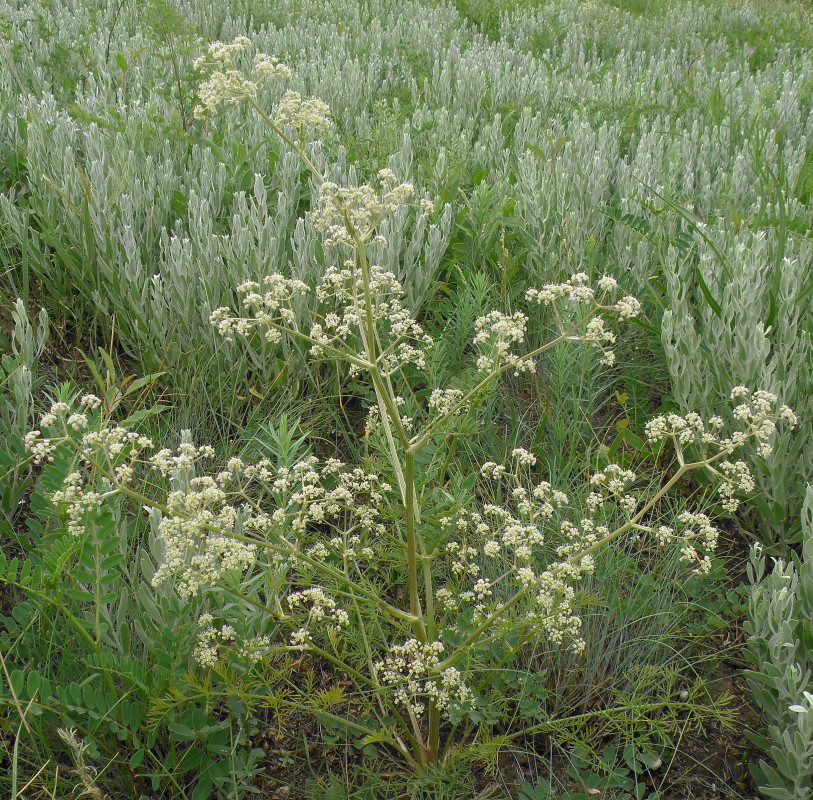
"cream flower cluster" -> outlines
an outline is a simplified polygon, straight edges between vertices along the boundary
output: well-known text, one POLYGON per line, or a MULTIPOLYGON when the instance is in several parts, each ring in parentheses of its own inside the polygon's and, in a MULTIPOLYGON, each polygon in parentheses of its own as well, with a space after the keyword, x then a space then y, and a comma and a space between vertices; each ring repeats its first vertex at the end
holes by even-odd
POLYGON ((331 127, 330 110, 326 103, 317 98, 303 99, 299 93, 289 89, 277 107, 275 119, 276 124, 283 128, 288 127, 295 129, 302 135, 305 131, 321 132, 331 127))
POLYGON ((206 667, 213 667, 218 661, 218 649, 221 643, 227 643, 232 641, 237 637, 234 629, 229 625, 223 625, 220 629, 214 628, 214 620, 211 614, 205 613, 198 618, 198 632, 193 653, 194 660, 200 665, 206 667))
POLYGON ((482 351, 476 362, 478 371, 488 373, 506 366, 512 368, 515 376, 523 372, 534 372, 536 367, 532 360, 527 360, 511 351, 512 346, 525 341, 528 317, 520 311, 507 315, 495 310, 476 319, 474 343, 482 351))
MULTIPOLYGON (((378 172, 379 190, 367 184, 356 187, 342 187, 328 181, 321 183, 317 206, 311 213, 311 222, 325 237, 325 243, 331 246, 343 244, 353 247, 372 239, 376 229, 383 219, 409 203, 415 189, 411 183, 397 183, 391 170, 385 169, 378 172)), ((426 204, 421 202, 421 207, 427 210, 426 204)))
POLYGON ((635 473, 616 464, 609 464, 605 469, 594 474, 590 479, 590 483, 594 490, 588 496, 586 501, 589 508, 594 511, 605 502, 612 499, 621 507, 629 517, 633 514, 638 504, 638 499, 633 495, 627 493, 627 489, 636 479, 635 473))
POLYGON ((713 553, 716 548, 719 532, 712 524, 708 516, 702 513, 692 513, 687 511, 682 513, 678 516, 679 530, 669 526, 660 526, 655 532, 655 538, 662 546, 670 543, 679 542, 682 560, 696 565, 692 571, 696 574, 705 574, 709 572, 712 565, 709 553, 713 553), (697 543, 706 551, 701 554, 697 548, 697 543))
MULTIPOLYGON (((279 467, 264 459, 254 464, 247 464, 236 458, 229 459, 226 469, 212 476, 199 476, 186 479, 183 488, 170 493, 166 503, 171 511, 160 520, 158 527, 164 546, 164 557, 153 582, 157 585, 171 578, 181 596, 190 596, 212 585, 226 572, 249 569, 256 561, 257 546, 234 537, 236 533, 256 532, 262 537, 270 537, 291 553, 301 549, 313 562, 323 561, 331 552, 348 561, 369 560, 375 555, 369 540, 375 541, 385 530, 379 512, 391 487, 378 476, 331 459, 320 465, 316 457, 308 457, 289 467, 279 467), (230 486, 240 497, 252 499, 252 505, 235 506, 231 501, 230 486), (269 514, 261 509, 269 503, 274 506, 269 514), (337 532, 330 539, 325 535, 332 529, 337 532)), ((180 457, 184 466, 193 465, 201 449, 182 443, 178 456, 163 455, 147 462, 158 469, 172 468, 180 457)), ((274 563, 290 563, 290 558, 278 553, 270 557, 274 563)))
MULTIPOLYGON (((451 413, 464 397, 463 391, 456 389, 444 389, 436 388, 431 393, 428 402, 428 407, 438 415, 444 417, 451 413)), ((455 412, 455 414, 465 413, 468 408, 468 404, 462 404, 455 412)))
MULTIPOLYGON (((696 446, 705 457, 710 455, 731 454, 752 439, 756 441, 758 454, 764 456, 772 453, 772 439, 776 431, 776 422, 783 422, 792 426, 799 420, 788 406, 779 403, 776 395, 762 390, 752 391, 740 385, 732 390, 730 398, 735 404, 732 412, 734 429, 725 433, 726 423, 716 415, 707 422, 698 414, 692 413, 682 416, 672 413, 653 418, 645 426, 646 437, 652 444, 671 439, 678 451, 690 445, 696 446)), ((717 461, 708 468, 721 481, 718 490, 723 498, 722 506, 733 513, 740 503, 736 495, 742 493, 748 494, 754 491, 755 483, 747 463, 741 461, 717 461)))
MULTIPOLYGON (((80 399, 77 410, 64 402, 56 402, 52 404, 49 411, 40 418, 40 429, 29 431, 24 438, 26 448, 32 455, 32 461, 36 464, 52 460, 52 453, 61 442, 72 433, 87 429, 89 424, 88 411, 98 409, 101 405, 101 400, 94 395, 87 394, 80 399), (60 434, 52 437, 44 436, 41 429, 61 428, 60 434)), ((137 458, 143 449, 153 446, 150 439, 120 427, 114 426, 103 428, 99 431, 90 431, 82 436, 82 455, 85 462, 90 466, 92 456, 99 450, 107 458, 114 459, 125 452, 132 461, 137 458)))
POLYGON ((55 506, 64 506, 67 519, 67 531, 76 537, 83 534, 85 530, 84 522, 86 513, 95 509, 100 505, 102 495, 86 484, 85 476, 80 472, 72 472, 65 477, 61 489, 52 494, 51 501, 55 506))
POLYGON ((111 476, 118 485, 125 485, 132 481, 135 465, 145 449, 154 447, 150 438, 116 425, 101 426, 98 430, 87 430, 89 423, 87 411, 99 408, 101 400, 93 395, 84 395, 79 402, 78 410, 63 402, 55 402, 40 420, 41 428, 62 429, 56 435, 48 437, 39 429, 27 432, 24 441, 34 463, 51 462, 54 450, 69 439, 76 440, 80 459, 79 468, 66 476, 60 489, 51 495, 53 505, 63 506, 67 519, 67 531, 73 535, 79 536, 84 533, 86 514, 98 507, 105 495, 116 492, 116 488, 104 478, 98 486, 91 474, 98 463, 114 463, 111 476))
MULTIPOLYGON (((573 304, 589 306, 591 315, 601 311, 611 312, 621 321, 638 316, 641 310, 641 303, 634 296, 624 296, 615 301, 611 300, 618 290, 617 280, 605 275, 597 281, 594 288, 589 285, 590 279, 586 273, 575 273, 568 281, 558 284, 547 284, 539 288, 532 288, 526 291, 526 300, 530 303, 552 305, 563 298, 573 304)), ((614 333, 606 329, 604 319, 599 316, 592 316, 583 333, 569 336, 570 340, 595 344, 602 352, 602 363, 609 366, 615 362, 615 353, 607 346, 615 343, 616 337, 614 333)), ((560 327, 564 327, 560 319, 560 327)))
POLYGON ((460 612, 464 604, 471 604, 475 620, 484 619, 500 605, 494 601, 496 587, 512 592, 525 588, 532 603, 524 612, 556 643, 567 642, 578 651, 584 645, 578 635, 581 623, 574 611, 576 592, 574 584, 594 568, 591 556, 578 555, 610 532, 586 518, 578 526, 566 520, 556 523, 553 518, 568 502, 567 495, 552 488, 548 482, 528 485, 526 471, 536 463, 535 455, 518 447, 512 453, 512 464, 508 466, 489 462, 481 470, 484 477, 503 483, 508 496, 507 505, 486 504, 481 512, 460 510, 455 515, 439 520, 448 538, 445 545, 451 582, 436 592, 437 605, 445 611, 460 612), (495 582, 482 577, 482 559, 500 562, 496 569, 502 574, 495 582), (536 572, 533 565, 546 559, 550 563, 544 571, 536 572))
POLYGON ((536 608, 533 617, 550 642, 557 645, 568 644, 577 653, 583 652, 586 645, 580 634, 583 620, 575 613, 576 590, 574 586, 583 576, 592 572, 593 562, 589 559, 584 559, 578 564, 564 561, 553 564, 539 575, 533 576, 526 573, 526 581, 535 591, 536 608))
POLYGON ((589 286, 590 277, 585 273, 575 273, 568 281, 558 284, 547 284, 538 289, 534 288, 527 290, 526 297, 527 301, 546 305, 550 305, 560 298, 565 298, 573 303, 582 304, 596 305, 603 309, 616 312, 619 318, 623 320, 637 316, 641 309, 641 304, 637 299, 631 296, 626 296, 615 302, 611 303, 607 302, 608 297, 618 290, 617 281, 609 276, 604 276, 598 280, 595 289, 589 286))
POLYGON ((203 613, 198 620, 198 632, 192 658, 202 667, 214 667, 218 662, 220 655, 219 651, 222 645, 230 645, 236 648, 236 655, 242 660, 251 664, 257 664, 268 652, 272 643, 269 636, 260 636, 238 641, 237 634, 233 627, 227 624, 222 625, 219 629, 215 627, 213 616, 209 613, 203 613))
MULTIPOLYGON (((607 346, 615 343, 616 337, 614 333, 606 329, 604 318, 595 315, 602 311, 611 312, 623 321, 640 313, 641 305, 634 297, 626 296, 615 302, 609 300, 617 291, 617 281, 606 275, 598 281, 595 288, 589 286, 589 276, 585 273, 576 273, 565 283, 551 284, 527 290, 525 297, 529 303, 552 305, 563 299, 575 304, 589 306, 585 315, 586 325, 584 331, 579 333, 574 329, 567 331, 561 316, 557 311, 557 320, 562 334, 569 340, 595 344, 602 352, 602 363, 612 365, 615 359, 614 352, 607 346)), ((481 373, 510 368, 515 376, 525 371, 531 372, 536 369, 532 360, 512 352, 512 347, 525 341, 528 318, 519 311, 509 316, 495 310, 476 320, 474 343, 483 350, 476 364, 481 373)))
POLYGON ((723 498, 722 503, 723 508, 731 512, 737 511, 740 501, 736 498, 737 493, 750 494, 755 491, 755 482, 748 466, 743 460, 735 462, 720 462, 716 471, 721 480, 718 491, 723 498))
POLYGON ((208 77, 201 84, 198 91, 200 103, 194 110, 194 116, 199 119, 204 119, 208 113, 215 112, 221 104, 235 104, 256 95, 259 85, 265 81, 277 78, 287 79, 291 77, 291 70, 272 56, 262 53, 255 54, 253 68, 253 79, 247 77, 234 67, 234 61, 252 44, 246 36, 238 36, 231 43, 215 42, 209 45, 206 54, 196 59, 193 65, 196 70, 208 72, 208 77))
MULTIPOLYGON (((369 266, 365 277, 351 258, 340 268, 334 266, 327 269, 316 289, 316 300, 328 307, 321 322, 313 324, 308 334, 312 343, 311 354, 316 357, 322 356, 326 350, 352 355, 362 348, 362 343, 367 335, 367 309, 365 305, 365 289, 371 293, 370 313, 382 346, 376 365, 384 375, 390 375, 410 363, 421 367, 425 365, 424 348, 432 341, 403 304, 403 289, 394 274, 376 265, 369 266)), ((210 322, 227 341, 234 341, 235 335, 245 336, 256 327, 265 328, 264 337, 271 342, 280 341, 283 331, 297 331, 296 315, 292 303, 309 292, 308 286, 301 281, 277 274, 264 277, 261 284, 250 280, 236 287, 244 296, 242 304, 247 316, 234 316, 228 307, 217 308, 210 316, 210 322)), ((358 351, 358 359, 364 360, 367 353, 358 351)), ((351 365, 351 372, 357 371, 357 367, 351 365)))
POLYGON ((699 414, 693 413, 682 416, 672 413, 653 418, 645 425, 646 437, 653 443, 672 438, 677 447, 693 444, 702 446, 711 445, 719 450, 731 453, 753 437, 757 440, 759 455, 768 455, 772 452, 771 439, 776 430, 776 422, 781 421, 794 427, 798 421, 792 410, 787 406, 779 403, 776 395, 762 390, 752 391, 740 385, 731 391, 730 399, 736 403, 731 413, 740 427, 728 436, 721 436, 721 430, 726 424, 720 417, 712 417, 707 425, 699 414))
POLYGON ((231 309, 227 307, 220 307, 214 310, 210 316, 210 322, 227 341, 234 341, 235 335, 246 336, 254 327, 265 327, 265 338, 270 342, 275 343, 281 340, 280 327, 296 327, 296 316, 292 308, 293 300, 306 294, 310 290, 304 282, 277 274, 264 276, 261 283, 247 281, 237 286, 237 291, 243 295, 242 305, 250 316, 244 317, 231 317, 231 309))
POLYGON ((345 610, 338 607, 337 602, 326 593, 323 588, 317 586, 298 592, 294 592, 288 596, 288 602, 292 611, 296 611, 300 606, 305 607, 308 613, 305 624, 291 635, 291 646, 305 649, 312 640, 311 627, 314 623, 328 622, 328 629, 338 630, 349 625, 349 616, 345 610))
POLYGON ((335 459, 319 468, 313 459, 308 470, 299 473, 295 490, 290 495, 285 511, 291 519, 291 527, 295 532, 304 533, 310 526, 332 524, 346 533, 358 532, 377 535, 384 532, 379 511, 392 487, 378 476, 358 468, 342 468, 335 459))
POLYGON ((383 660, 374 665, 376 676, 382 685, 393 687, 395 700, 417 717, 426 712, 426 700, 431 699, 439 710, 447 712, 453 707, 463 707, 473 702, 473 694, 466 685, 460 671, 453 667, 440 670, 440 657, 443 653, 443 646, 440 642, 422 643, 415 639, 410 639, 402 644, 392 645, 383 660))
MULTIPOLYGON (((250 465, 232 457, 224 470, 213 476, 200 476, 189 479, 183 488, 170 493, 166 503, 172 512, 162 518, 158 527, 164 546, 164 558, 154 579, 155 585, 171 577, 181 596, 190 596, 213 584, 225 573, 250 567, 256 560, 256 545, 238 540, 233 533, 254 531, 284 544, 292 533, 296 541, 288 543, 290 552, 304 545, 304 552, 314 561, 324 560, 331 551, 348 560, 371 559, 374 554, 367 540, 384 532, 380 510, 391 487, 376 475, 357 468, 349 468, 334 458, 320 465, 315 457, 307 457, 291 467, 277 467, 266 459, 250 465), (232 505, 227 489, 232 483, 243 498, 253 494, 253 508, 232 505), (260 510, 268 493, 275 507, 270 514, 260 510), (339 533, 325 540, 325 532, 332 528, 339 533)), ((194 460, 201 449, 181 444, 178 458, 194 460)), ((169 457, 165 455, 156 464, 153 458, 149 463, 163 469, 169 457)), ((274 560, 282 563, 283 557, 278 555, 274 560)))
MULTIPOLYGON (((382 346, 377 365, 383 374, 392 374, 411 362, 422 368, 425 364, 424 348, 432 341, 403 304, 403 289, 394 274, 372 264, 368 269, 366 286, 371 296, 371 316, 382 346)), ((366 336, 365 279, 353 261, 349 260, 342 269, 331 267, 327 269, 316 292, 318 300, 333 310, 325 314, 323 321, 312 326, 309 335, 317 343, 312 350, 313 355, 320 355, 326 345, 358 349, 362 338, 366 336)), ((365 358, 365 353, 359 353, 359 358, 365 358)))
POLYGON ((216 453, 211 446, 205 445, 198 447, 188 442, 182 442, 174 452, 168 448, 161 449, 150 458, 147 463, 166 477, 175 471, 191 470, 200 461, 204 459, 211 459, 216 453))
POLYGON ((189 489, 172 492, 166 501, 170 512, 162 516, 158 524, 158 531, 163 544, 163 559, 152 580, 153 586, 159 586, 170 579, 181 597, 189 598, 212 586, 224 575, 233 571, 243 572, 256 562, 256 546, 239 541, 233 535, 244 514, 228 502, 228 496, 213 478, 205 476, 191 479, 189 489))

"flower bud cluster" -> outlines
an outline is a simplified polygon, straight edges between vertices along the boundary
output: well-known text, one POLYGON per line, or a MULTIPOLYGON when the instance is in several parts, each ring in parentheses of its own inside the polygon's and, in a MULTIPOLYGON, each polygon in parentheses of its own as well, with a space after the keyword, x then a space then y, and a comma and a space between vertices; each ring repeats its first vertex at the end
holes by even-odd
POLYGON ((215 42, 211 43, 208 47, 205 55, 199 57, 194 61, 193 66, 196 70, 201 70, 213 65, 227 65, 233 63, 234 59, 248 47, 251 45, 251 41, 245 36, 238 36, 231 43, 215 42))
POLYGON ((672 413, 653 418, 646 424, 646 436, 652 443, 671 438, 677 447, 690 444, 713 445, 720 451, 733 452, 751 438, 758 440, 758 450, 761 455, 769 455, 772 451, 770 440, 776 429, 776 421, 781 421, 793 426, 799 421, 788 406, 778 404, 777 395, 761 390, 751 391, 745 387, 739 386, 731 390, 730 399, 737 402, 731 413, 741 428, 724 437, 719 433, 726 423, 719 417, 712 417, 707 425, 696 412, 682 416, 672 413))
POLYGON ((349 624, 349 616, 344 609, 339 608, 335 600, 326 594, 323 588, 317 586, 298 592, 294 592, 288 596, 288 602, 292 612, 301 606, 306 607, 308 611, 307 621, 300 628, 291 635, 291 646, 305 649, 312 640, 310 626, 315 623, 328 622, 328 628, 336 630, 345 627, 349 624))
POLYGON ((201 667, 214 667, 217 663, 220 656, 220 648, 224 645, 230 645, 235 648, 237 657, 249 664, 254 664, 260 661, 268 652, 272 644, 270 636, 262 636, 254 637, 240 641, 235 630, 231 625, 226 624, 217 629, 214 624, 214 617, 209 613, 203 613, 198 620, 199 629, 193 654, 193 658, 201 667))
MULTIPOLYGON (((40 428, 62 427, 62 436, 45 437, 40 429, 29 431, 24 440, 28 451, 32 454, 32 461, 36 464, 52 460, 52 453, 61 441, 72 431, 80 431, 86 429, 89 423, 87 411, 99 408, 102 402, 97 396, 88 394, 83 396, 79 402, 79 410, 73 410, 67 402, 56 402, 52 404, 49 411, 40 418, 40 428)), ((113 459, 126 451, 132 459, 136 458, 142 449, 153 446, 151 440, 122 428, 113 426, 98 432, 92 431, 83 436, 83 455, 87 461, 96 450, 102 450, 105 457, 113 459)))
MULTIPOLYGON (((377 476, 330 459, 321 466, 312 456, 290 467, 277 467, 266 459, 250 465, 233 456, 224 469, 212 475, 195 475, 199 463, 214 456, 214 450, 207 445, 197 446, 185 440, 174 451, 167 448, 155 452, 151 440, 114 423, 101 420, 90 430, 78 430, 66 423, 77 410, 64 403, 53 404, 46 422, 62 428, 61 435, 45 438, 40 431, 32 431, 27 438, 31 452, 45 459, 60 445, 70 445, 79 454, 79 468, 68 475, 52 500, 66 508, 69 532, 81 535, 86 514, 99 506, 105 496, 122 493, 135 478, 136 468, 156 470, 175 482, 155 523, 163 545, 163 559, 152 581, 156 586, 170 579, 181 596, 188 598, 213 585, 226 573, 245 570, 256 562, 256 544, 243 534, 254 531, 262 537, 275 536, 292 553, 299 545, 287 542, 286 535, 319 537, 331 525, 339 532, 328 541, 335 554, 349 560, 370 559, 375 555, 367 539, 379 536, 384 530, 379 512, 391 487, 377 476), (276 508, 269 514, 261 510, 269 493, 276 508)), ((79 408, 92 409, 101 403, 86 396, 79 408)))
POLYGON ((281 340, 280 327, 296 327, 296 316, 291 306, 295 299, 308 293, 308 286, 300 280, 288 278, 278 273, 263 277, 261 284, 253 281, 247 281, 237 287, 237 291, 244 295, 242 303, 250 317, 233 317, 228 307, 217 308, 210 316, 210 322, 227 341, 234 341, 234 335, 246 336, 255 327, 265 327, 265 338, 270 342, 275 343, 281 340))
POLYGON ((53 461, 53 453, 57 446, 59 440, 43 436, 41 429, 35 429, 26 433, 24 440, 24 444, 27 452, 31 453, 31 459, 34 464, 49 463, 53 461))
POLYGON ((417 717, 426 711, 425 698, 430 698, 439 710, 447 712, 453 707, 465 707, 473 701, 473 694, 464 682, 462 674, 454 666, 439 670, 443 646, 440 642, 422 643, 415 639, 409 639, 404 644, 392 645, 383 660, 374 664, 374 671, 381 685, 394 687, 394 699, 417 717))
POLYGON ((606 330, 604 318, 599 317, 594 317, 587 324, 584 334, 580 338, 581 341, 597 344, 604 354, 600 362, 607 366, 612 366, 615 362, 615 355, 613 351, 605 348, 605 345, 614 344, 616 340, 616 336, 613 332, 606 330))
POLYGON ((496 310, 476 319, 474 343, 482 351, 476 362, 478 371, 488 373, 507 366, 513 370, 513 374, 517 376, 522 372, 534 372, 536 367, 533 362, 511 352, 511 346, 525 341, 528 317, 520 311, 508 316, 496 310))
POLYGON ((702 513, 692 513, 687 511, 682 513, 678 516, 679 530, 666 526, 660 526, 655 532, 655 539, 663 546, 670 543, 680 542, 681 559, 691 564, 697 564, 692 571, 696 574, 707 574, 711 568, 711 559, 709 553, 713 553, 717 544, 719 532, 712 524, 708 516, 702 513), (696 547, 698 543, 705 552, 701 554, 696 547))
POLYGON ((283 128, 289 127, 298 131, 301 137, 305 131, 321 132, 331 127, 330 110, 326 103, 317 98, 303 99, 299 93, 289 90, 285 94, 277 108, 275 120, 276 124, 283 128))
POLYGON ((387 216, 408 205, 415 189, 411 183, 397 183, 392 170, 384 169, 378 173, 380 186, 378 190, 367 184, 356 187, 341 187, 327 180, 321 184, 317 207, 311 213, 311 220, 317 230, 324 234, 326 245, 333 246, 343 244, 353 247, 371 240, 379 223, 387 216))
POLYGON ((220 104, 235 104, 255 95, 261 83, 268 80, 278 78, 287 79, 291 77, 291 70, 272 56, 262 53, 255 54, 253 68, 253 81, 234 67, 234 61, 252 44, 246 36, 238 36, 231 43, 215 42, 209 45, 206 54, 197 58, 193 65, 196 70, 208 71, 208 77, 201 84, 198 91, 199 103, 194 110, 194 116, 199 119, 204 119, 208 113, 215 112, 220 104))

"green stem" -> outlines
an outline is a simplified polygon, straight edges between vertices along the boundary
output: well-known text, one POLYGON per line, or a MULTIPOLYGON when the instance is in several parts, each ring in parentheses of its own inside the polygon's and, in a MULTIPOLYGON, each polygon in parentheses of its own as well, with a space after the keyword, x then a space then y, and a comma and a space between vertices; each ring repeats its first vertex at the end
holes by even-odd
POLYGON ((364 299, 365 331, 365 343, 367 359, 373 366, 377 363, 377 334, 372 304, 372 296, 369 273, 369 266, 364 243, 359 237, 349 220, 346 210, 342 210, 349 232, 354 236, 356 244, 356 257, 362 279, 364 299))
POLYGON ((348 352, 320 342, 310 336, 295 328, 290 328, 275 322, 267 322, 267 324, 279 331, 304 340, 334 354, 339 358, 348 362, 362 369, 371 369, 372 364, 348 352))
POLYGON ((408 591, 410 615, 417 619, 414 625, 416 635, 421 642, 426 642, 426 632, 423 624, 418 581, 417 532, 415 523, 414 468, 414 453, 405 452, 404 475, 406 487, 405 505, 408 572, 408 591))
POLYGON ((426 751, 427 763, 431 764, 437 761, 440 749, 440 728, 441 718, 440 711, 434 699, 430 699, 428 712, 429 720, 429 732, 426 751))
POLYGON ((297 153, 314 177, 318 184, 324 183, 324 178, 318 170, 305 152, 303 147, 289 138, 281 128, 270 118, 253 97, 249 96, 247 98, 250 103, 276 135, 297 153))
MULTIPOLYGON (((587 712, 582 714, 569 717, 564 720, 551 720, 501 736, 503 739, 510 740, 531 734, 558 730, 571 724, 596 717, 611 716, 619 712, 629 711, 631 706, 616 706, 616 707, 587 712)), ((636 718, 641 719, 643 714, 650 713, 665 708, 693 710, 696 706, 690 703, 664 701, 642 704, 636 704, 633 709, 638 716, 636 718)))
POLYGON ((447 668, 455 665, 471 644, 477 640, 482 632, 484 632, 495 620, 499 618, 508 610, 521 600, 527 593, 529 587, 524 587, 519 590, 509 599, 488 616, 485 621, 478 626, 452 653, 449 657, 436 667, 436 671, 440 672, 447 668))
MULTIPOLYGON (((407 449, 415 452, 425 446, 434 432, 446 421, 456 414, 489 385, 492 380, 508 370, 516 368, 516 364, 503 364, 484 378, 445 413, 435 418, 429 425, 425 427, 422 433, 412 438, 407 449)), ((595 312, 580 320, 578 324, 563 332, 556 338, 519 358, 520 362, 527 361, 545 352, 565 340, 580 328, 582 324, 594 316, 595 312)))

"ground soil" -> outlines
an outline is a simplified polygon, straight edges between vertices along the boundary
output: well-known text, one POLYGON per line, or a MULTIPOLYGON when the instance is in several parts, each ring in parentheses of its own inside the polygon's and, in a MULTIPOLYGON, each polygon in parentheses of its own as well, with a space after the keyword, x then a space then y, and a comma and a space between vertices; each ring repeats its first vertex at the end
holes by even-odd
MULTIPOLYGON (((735 710, 734 725, 727 731, 718 725, 687 732, 672 755, 661 768, 641 777, 648 794, 657 791, 660 800, 750 800, 760 797, 748 769, 748 763, 765 757, 747 739, 746 732, 760 727, 759 713, 750 702, 742 672, 747 665, 740 655, 744 635, 741 618, 734 620, 705 645, 709 653, 726 653, 717 664, 710 685, 711 692, 730 697, 730 708, 735 710)), ((302 714, 285 720, 284 726, 269 724, 257 737, 256 744, 265 750, 267 767, 258 783, 262 800, 301 800, 318 797, 316 786, 329 775, 350 775, 365 757, 358 750, 346 743, 323 745, 325 731, 312 716, 302 714)), ((586 793, 586 787, 567 777, 568 762, 565 757, 534 759, 525 754, 505 753, 500 757, 495 771, 481 770, 478 776, 476 794, 458 800, 485 800, 489 798, 521 800, 519 788, 525 781, 535 786, 541 778, 546 778, 583 797, 630 798, 629 794, 621 792, 586 793)), ((729 565, 730 589, 747 582, 745 567, 748 557, 749 539, 741 529, 731 525, 726 532, 724 547, 729 565)), ((305 658, 298 666, 318 688, 331 688, 336 680, 329 665, 305 658)), ((393 795, 379 794, 376 800, 392 800, 409 797, 403 791, 405 773, 393 766, 393 795)), ((541 739, 534 748, 541 754, 549 752, 549 743, 541 739)))

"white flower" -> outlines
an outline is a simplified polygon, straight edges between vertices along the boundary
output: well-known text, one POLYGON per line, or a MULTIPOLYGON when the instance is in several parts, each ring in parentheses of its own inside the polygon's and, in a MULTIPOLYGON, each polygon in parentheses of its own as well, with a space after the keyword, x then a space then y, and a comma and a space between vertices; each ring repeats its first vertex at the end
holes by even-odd
POLYGON ((533 361, 523 359, 509 350, 513 344, 524 342, 528 317, 519 311, 509 316, 497 311, 492 311, 476 320, 474 344, 480 346, 482 354, 477 361, 477 368, 482 372, 493 372, 506 366, 512 367, 515 376, 522 372, 532 372, 536 369, 533 361))
POLYGON ((303 99, 298 92, 288 90, 277 108, 275 122, 281 127, 290 127, 300 131, 311 131, 318 132, 327 129, 332 123, 330 117, 330 111, 328 106, 318 98, 303 99))
POLYGON ((409 639, 403 644, 391 646, 383 660, 374 664, 375 674, 381 683, 393 687, 395 700, 416 715, 421 715, 426 709, 426 701, 432 699, 439 710, 448 712, 451 706, 463 706, 473 701, 473 694, 464 682, 462 674, 454 666, 440 670, 440 656, 443 652, 443 646, 440 642, 422 643, 415 639, 409 639))

